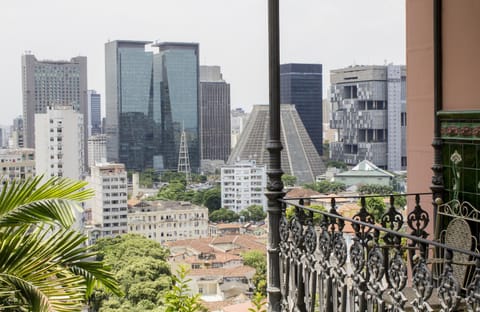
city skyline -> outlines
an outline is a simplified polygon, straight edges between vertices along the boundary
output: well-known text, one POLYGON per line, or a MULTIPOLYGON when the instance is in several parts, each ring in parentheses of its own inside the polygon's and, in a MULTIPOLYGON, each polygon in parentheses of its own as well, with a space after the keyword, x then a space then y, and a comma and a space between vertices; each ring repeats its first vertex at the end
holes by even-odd
MULTIPOLYGON (((216 0, 196 1, 189 0, 156 2, 146 1, 137 6, 126 5, 105 1, 98 3, 88 0, 80 7, 70 3, 52 0, 40 3, 32 2, 25 10, 25 4, 12 2, 0 4, 0 26, 7 30, 0 34, 0 38, 9 43, 2 49, 0 61, 3 70, 0 76, 0 84, 6 105, 0 118, 0 124, 9 125, 16 116, 21 115, 21 54, 30 49, 39 59, 69 59, 73 56, 81 55, 88 57, 88 89, 95 89, 104 97, 105 91, 103 45, 110 40, 154 38, 163 41, 200 42, 200 65, 221 65, 225 78, 232 86, 232 108, 241 107, 249 111, 254 104, 267 104, 268 97, 267 26, 266 1, 249 0, 238 2, 216 0), (248 61, 249 71, 244 69, 248 61)), ((340 4, 318 3, 314 1, 303 0, 299 2, 284 2, 281 6, 281 62, 323 63, 324 67, 324 91, 329 84, 329 70, 355 64, 405 63, 405 1, 390 1, 372 0, 367 2, 345 1, 340 4), (324 27, 333 28, 335 32, 321 32, 324 27), (373 23, 362 23, 366 19, 372 19, 373 23), (383 43, 380 47, 374 44, 379 41, 383 43), (356 24, 353 29, 346 24, 356 24)))

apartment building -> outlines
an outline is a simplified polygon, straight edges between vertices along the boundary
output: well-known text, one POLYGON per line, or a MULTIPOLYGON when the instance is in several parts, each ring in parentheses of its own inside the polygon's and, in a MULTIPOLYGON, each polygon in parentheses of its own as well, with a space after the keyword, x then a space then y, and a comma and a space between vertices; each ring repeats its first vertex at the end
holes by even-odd
POLYGON ((165 201, 148 201, 130 200, 128 207, 128 232, 142 235, 161 243, 183 239, 194 239, 208 236, 208 209, 200 206, 194 205, 189 202, 165 201))
POLYGON ((252 205, 261 205, 262 207, 266 207, 266 198, 263 193, 263 191, 266 186, 266 165, 257 165, 253 159, 249 161, 241 161, 231 165, 226 165, 221 168, 221 193, 222 207, 238 212, 252 205))
POLYGON ((95 165, 91 166, 91 176, 88 177, 89 185, 95 192, 95 197, 89 203, 91 210, 91 224, 100 230, 100 237, 111 237, 122 234, 127 233, 127 214, 128 210, 127 205, 127 173, 123 164, 105 163, 98 163, 95 165))

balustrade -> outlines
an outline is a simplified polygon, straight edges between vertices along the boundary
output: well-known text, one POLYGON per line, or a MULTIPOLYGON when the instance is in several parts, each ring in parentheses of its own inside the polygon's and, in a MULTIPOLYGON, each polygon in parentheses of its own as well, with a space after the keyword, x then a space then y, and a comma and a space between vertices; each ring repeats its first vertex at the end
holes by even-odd
POLYGON ((456 310, 480 311, 480 256, 473 241, 471 249, 463 249, 452 244, 434 239, 427 239, 427 227, 433 219, 420 205, 420 196, 429 194, 406 194, 415 197, 415 207, 407 214, 395 206, 396 195, 391 195, 387 210, 377 221, 367 208, 367 196, 358 197, 359 209, 352 218, 343 216, 337 211, 336 198, 331 198, 331 206, 328 212, 304 205, 302 199, 280 200, 282 204, 282 212, 280 220, 279 265, 281 292, 280 311, 330 311, 335 312, 358 311, 458 311, 456 310), (468 267, 462 271, 461 276, 454 272, 459 265, 468 267), (295 213, 287 213, 287 207, 293 207, 295 213), (463 262, 459 263, 457 255, 462 255, 463 262), (440 259, 434 259, 438 254, 442 255, 440 259))

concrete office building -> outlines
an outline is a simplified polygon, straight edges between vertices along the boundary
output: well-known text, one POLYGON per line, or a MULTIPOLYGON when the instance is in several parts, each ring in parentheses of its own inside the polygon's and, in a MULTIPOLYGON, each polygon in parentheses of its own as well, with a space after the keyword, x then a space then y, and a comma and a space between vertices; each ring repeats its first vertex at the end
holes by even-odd
POLYGON ((100 237, 112 237, 118 235, 127 233, 128 228, 127 225, 127 197, 127 173, 123 164, 102 163, 98 163, 91 166, 91 175, 87 178, 89 185, 95 192, 94 198, 89 201, 88 205, 92 212, 92 225, 96 226, 100 231, 100 237))
MULTIPOLYGON (((37 60, 33 54, 27 53, 22 56, 22 81, 23 103, 23 117, 25 141, 25 147, 31 148, 35 148, 35 114, 46 113, 49 106, 60 105, 68 105, 72 106, 74 111, 81 113, 84 119, 84 123, 83 127, 84 131, 83 137, 88 137, 87 78, 87 58, 82 56, 75 57, 68 61, 37 60)), ((83 154, 85 158, 83 162, 86 162, 86 145, 83 154)))
POLYGON ((266 186, 266 165, 257 165, 253 159, 249 161, 241 161, 231 165, 226 165, 221 168, 221 193, 222 207, 229 209, 237 213, 252 205, 259 205, 266 209, 267 199, 263 193, 266 186))
POLYGON ((307 132, 319 155, 323 154, 322 110, 323 90, 323 83, 322 64, 303 64, 292 63, 280 65, 280 104, 293 104, 295 107, 307 132))
POLYGON ((88 138, 88 163, 90 167, 95 165, 98 163, 105 163, 107 158, 106 135, 100 134, 99 135, 95 135, 88 138))
POLYGON ((94 90, 88 90, 88 136, 97 135, 102 133, 101 114, 101 95, 94 90))
POLYGON ((202 160, 220 160, 227 161, 230 153, 231 143, 230 105, 230 85, 224 81, 219 66, 200 66, 201 110, 201 125, 200 129, 202 142, 202 160))
POLYGON ((147 41, 128 41, 123 40, 109 42, 105 44, 106 62, 106 118, 105 133, 107 137, 107 154, 109 161, 125 163, 127 169, 141 171, 147 168, 158 170, 177 170, 181 131, 185 128, 192 170, 197 171, 200 163, 199 111, 199 91, 198 44, 182 43, 159 43, 152 46, 160 50, 156 54, 145 50, 145 46, 151 43, 147 41))
POLYGON ((11 128, 9 142, 9 144, 8 144, 10 148, 23 148, 24 146, 24 133, 23 118, 24 117, 20 116, 13 120, 13 124, 11 128))
POLYGON ((79 112, 75 111, 72 106, 57 106, 53 107, 49 107, 45 113, 40 113, 35 115, 35 139, 37 143, 35 149, 36 171, 37 175, 44 174, 46 179, 55 176, 62 177, 66 177, 77 180, 82 179, 85 171, 84 154, 84 124, 83 115, 79 112))
POLYGON ((405 89, 406 73, 405 66, 387 65, 389 66, 355 66, 331 71, 331 95, 332 111, 331 128, 337 129, 338 142, 330 143, 330 157, 335 160, 342 161, 349 165, 355 165, 364 160, 369 160, 379 167, 393 171, 405 170, 407 165, 406 148, 406 110, 405 89))

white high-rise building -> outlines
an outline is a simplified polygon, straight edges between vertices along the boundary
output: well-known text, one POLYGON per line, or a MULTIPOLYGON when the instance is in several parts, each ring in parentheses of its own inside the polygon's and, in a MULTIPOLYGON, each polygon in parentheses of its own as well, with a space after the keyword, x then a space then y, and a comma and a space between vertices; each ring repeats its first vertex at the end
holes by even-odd
POLYGON ((35 115, 35 141, 37 142, 35 150, 36 170, 37 175, 43 174, 47 178, 55 176, 62 177, 67 177, 73 179, 82 179, 84 172, 84 142, 83 115, 72 108, 72 106, 56 106, 54 107, 49 107, 46 112, 35 115))
POLYGON ((95 135, 88 138, 88 163, 90 167, 93 166, 98 163, 105 162, 107 157, 106 139, 106 135, 105 135, 99 134, 101 135, 95 135))
POLYGON ((232 165, 223 166, 221 169, 221 191, 222 207, 238 212, 252 205, 260 205, 266 208, 267 202, 263 192, 266 185, 266 165, 256 165, 255 161, 251 160, 252 161, 242 161, 232 165))
POLYGON ((95 191, 95 195, 93 199, 89 201, 87 208, 91 208, 91 223, 100 229, 101 232, 100 237, 110 237, 122 234, 127 233, 127 214, 128 210, 127 201, 127 173, 123 164, 103 163, 98 163, 95 165, 91 166, 91 175, 87 179, 91 188, 95 191))

